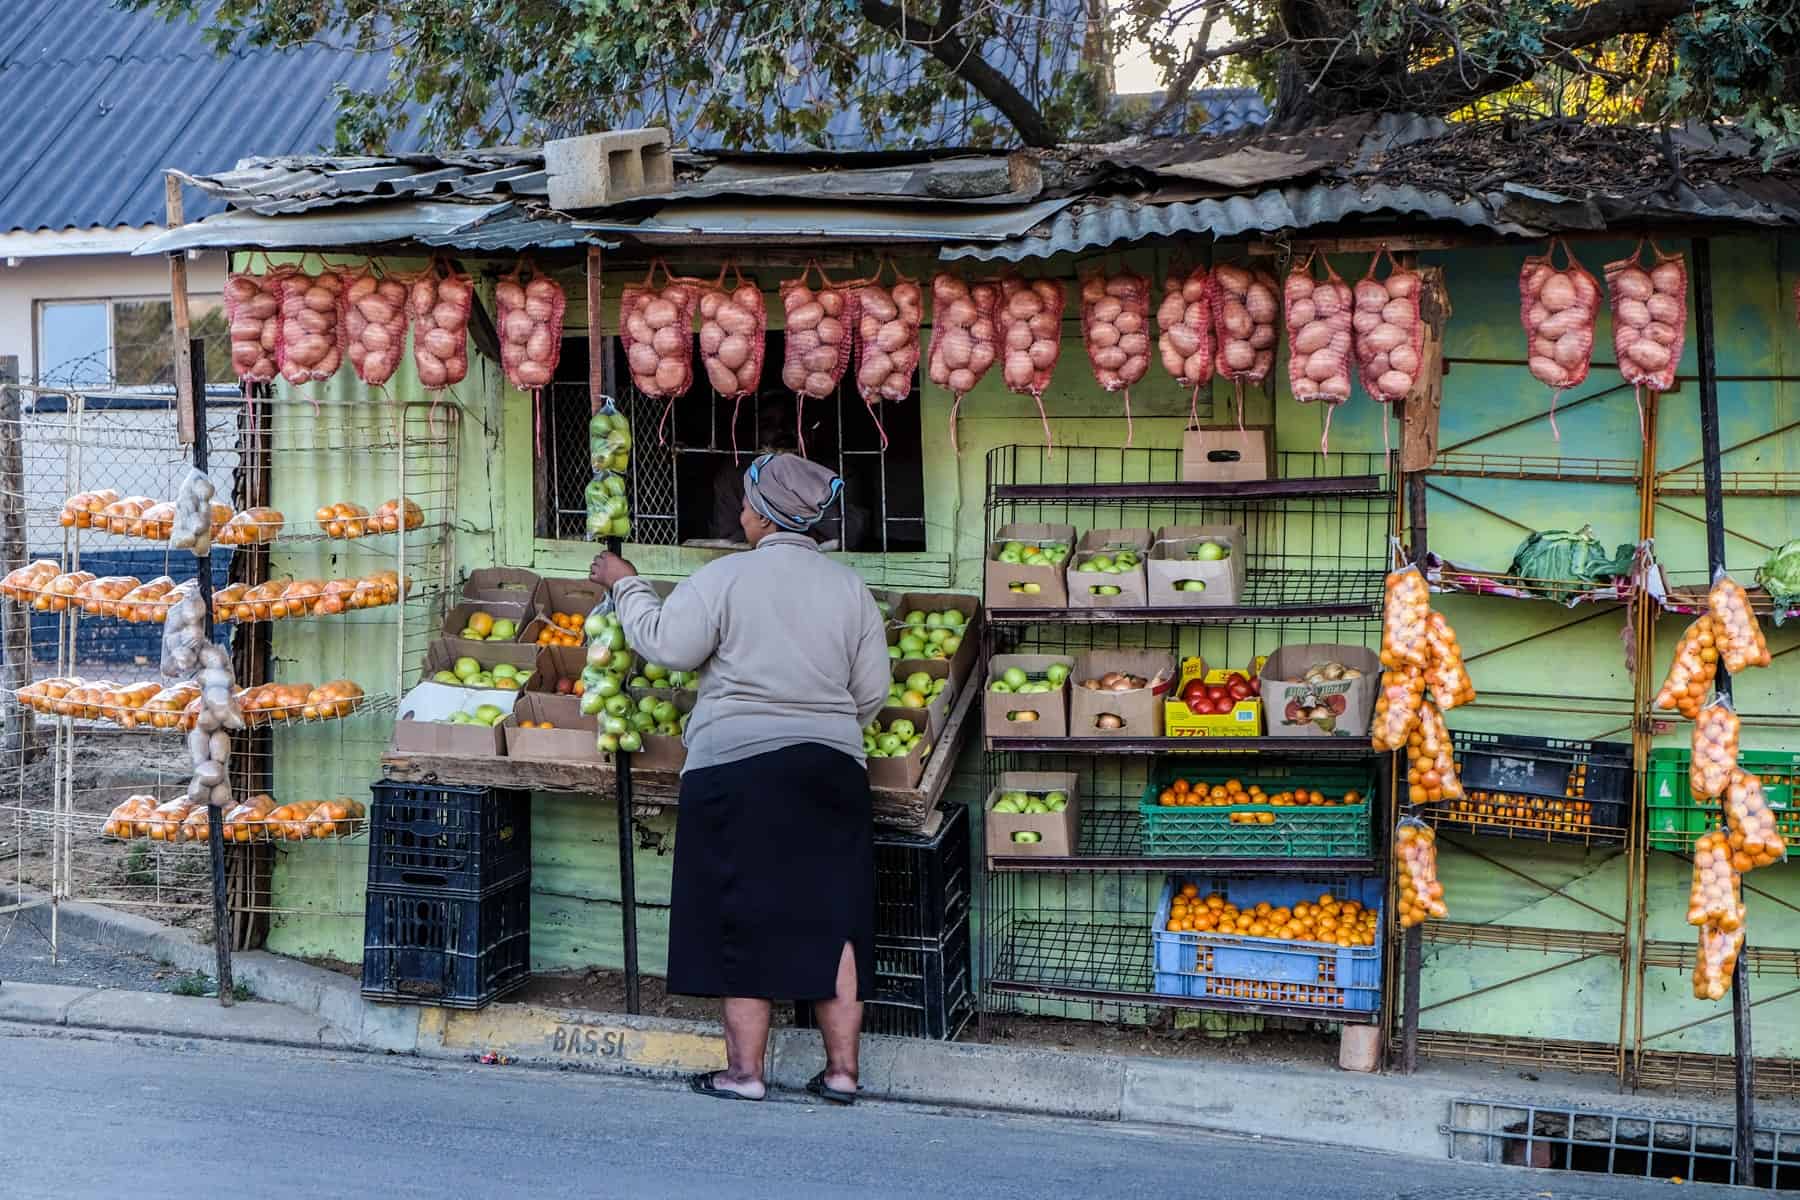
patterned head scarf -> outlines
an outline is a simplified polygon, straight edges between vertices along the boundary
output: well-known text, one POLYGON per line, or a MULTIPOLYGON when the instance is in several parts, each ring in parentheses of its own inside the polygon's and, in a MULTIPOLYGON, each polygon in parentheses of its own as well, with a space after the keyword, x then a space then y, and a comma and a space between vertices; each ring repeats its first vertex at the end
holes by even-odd
POLYGON ((754 460, 744 475, 745 496, 754 511, 782 530, 804 533, 816 526, 839 496, 843 485, 842 480, 828 469, 797 455, 768 453, 754 460))

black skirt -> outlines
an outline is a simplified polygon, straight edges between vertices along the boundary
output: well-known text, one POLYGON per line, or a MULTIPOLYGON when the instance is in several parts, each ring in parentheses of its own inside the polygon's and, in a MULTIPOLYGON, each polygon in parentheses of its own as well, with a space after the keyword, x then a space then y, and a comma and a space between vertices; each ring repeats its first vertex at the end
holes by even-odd
POLYGON ((838 966, 846 941, 852 946, 857 966, 859 1000, 871 998, 874 967, 874 873, 871 800, 865 768, 846 754, 815 744, 801 744, 685 774, 681 784, 674 855, 667 986, 675 994, 807 1001, 834 997, 838 966))

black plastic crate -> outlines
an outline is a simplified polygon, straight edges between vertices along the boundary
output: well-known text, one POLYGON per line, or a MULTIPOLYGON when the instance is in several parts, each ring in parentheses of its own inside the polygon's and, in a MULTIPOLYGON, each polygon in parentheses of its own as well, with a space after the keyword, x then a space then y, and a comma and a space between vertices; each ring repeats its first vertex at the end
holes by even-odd
MULTIPOLYGON (((928 946, 914 944, 898 945, 877 940, 874 999, 865 1003, 863 1031, 868 1033, 945 1040, 957 1037, 974 1014, 975 1000, 972 982, 969 923, 965 918, 940 945, 928 946)), ((802 1028, 817 1028, 811 1003, 795 1004, 795 1024, 802 1028)))
POLYGON ((427 889, 479 893, 530 869, 530 792, 525 790, 380 781, 371 785, 368 883, 372 887, 427 889))
POLYGON ((956 805, 946 810, 942 824, 932 837, 878 830, 874 840, 877 904, 875 930, 878 943, 893 941, 922 944, 939 942, 969 915, 972 889, 970 822, 966 806, 956 805))
POLYGON ((366 910, 362 994, 367 998, 475 1010, 521 986, 530 976, 531 883, 528 872, 479 894, 449 893, 427 889, 368 888, 366 910))
POLYGON ((1452 734, 1459 775, 1467 796, 1425 810, 1424 817, 1440 828, 1507 837, 1586 844, 1624 843, 1632 788, 1632 749, 1628 743, 1545 738, 1520 735, 1457 731, 1452 734))

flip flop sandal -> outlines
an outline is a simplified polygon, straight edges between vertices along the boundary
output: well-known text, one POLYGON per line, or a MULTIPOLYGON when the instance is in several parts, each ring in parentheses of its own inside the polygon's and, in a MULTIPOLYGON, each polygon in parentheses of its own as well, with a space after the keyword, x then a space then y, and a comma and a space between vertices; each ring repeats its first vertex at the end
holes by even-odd
POLYGON ((846 1106, 855 1105, 857 1098, 857 1092, 847 1092, 832 1088, 825 1083, 825 1072, 822 1070, 804 1085, 807 1092, 829 1102, 846 1106))
POLYGON ((690 1090, 701 1095, 726 1100, 761 1102, 765 1097, 752 1097, 730 1090, 716 1087, 713 1082, 716 1072, 708 1071, 691 1075, 688 1080, 690 1090))

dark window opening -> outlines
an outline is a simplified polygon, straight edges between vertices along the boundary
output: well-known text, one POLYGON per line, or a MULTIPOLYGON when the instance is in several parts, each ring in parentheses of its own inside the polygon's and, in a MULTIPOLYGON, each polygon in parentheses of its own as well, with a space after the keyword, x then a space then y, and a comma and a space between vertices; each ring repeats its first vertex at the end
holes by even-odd
MULTIPOLYGON (((857 393, 849 372, 834 397, 800 401, 779 384, 782 334, 767 333, 764 383, 758 395, 733 404, 714 393, 700 376, 689 393, 672 404, 640 395, 630 383, 616 338, 605 339, 611 352, 604 376, 618 405, 631 419, 634 440, 631 479, 633 543, 665 545, 712 545, 743 540, 736 519, 742 502, 741 475, 762 449, 800 452, 837 472, 844 480, 843 496, 821 527, 821 536, 858 552, 908 552, 926 549, 918 385, 905 403, 878 405, 872 413, 857 393)), ((555 382, 541 395, 534 425, 539 536, 561 539, 585 539, 584 491, 592 475, 586 440, 589 402, 586 338, 566 338, 555 382)))

